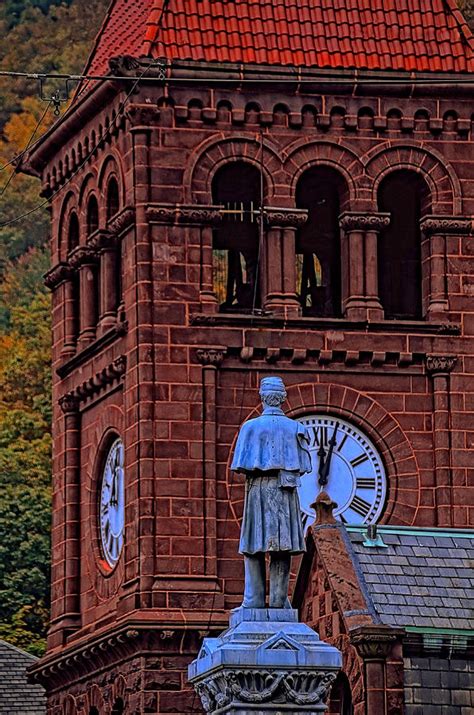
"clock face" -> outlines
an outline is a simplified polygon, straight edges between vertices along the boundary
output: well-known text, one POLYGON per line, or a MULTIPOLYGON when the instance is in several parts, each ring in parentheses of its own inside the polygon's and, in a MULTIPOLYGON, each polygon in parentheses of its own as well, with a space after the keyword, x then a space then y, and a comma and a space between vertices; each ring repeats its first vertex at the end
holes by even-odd
POLYGON ((107 454, 101 480, 99 503, 99 527, 102 552, 107 563, 112 569, 116 565, 122 550, 124 538, 125 507, 124 500, 124 450, 122 440, 117 438, 112 444, 107 454))
POLYGON ((300 422, 306 426, 310 437, 310 449, 312 461, 312 472, 302 476, 299 495, 305 528, 314 521, 315 513, 311 507, 320 491, 326 491, 337 505, 334 514, 339 520, 349 524, 365 524, 376 523, 384 507, 387 487, 387 482, 383 463, 374 445, 361 430, 345 420, 327 415, 312 414, 299 418, 300 422))

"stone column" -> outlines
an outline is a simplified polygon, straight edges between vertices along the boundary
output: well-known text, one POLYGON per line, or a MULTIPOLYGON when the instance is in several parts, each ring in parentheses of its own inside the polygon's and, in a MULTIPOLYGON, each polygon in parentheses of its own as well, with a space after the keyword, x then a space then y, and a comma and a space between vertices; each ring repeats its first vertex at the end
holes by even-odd
POLYGON ((215 347, 197 349, 197 357, 202 366, 203 412, 202 416, 203 422, 202 430, 203 434, 203 496, 204 548, 204 570, 206 576, 216 577, 217 573, 216 522, 216 494, 217 486, 216 455, 217 436, 216 415, 217 372, 225 356, 225 348, 215 347))
POLYGON ((62 319, 62 343, 60 351, 61 358, 66 359, 74 355, 76 348, 76 341, 77 337, 76 332, 75 301, 74 292, 74 272, 68 263, 61 262, 48 271, 44 278, 44 282, 47 287, 54 292, 57 290, 59 294, 57 303, 61 308, 63 312, 62 319))
POLYGON ((118 259, 118 248, 116 236, 107 231, 100 230, 95 232, 88 242, 89 246, 97 251, 100 257, 99 279, 99 315, 98 334, 101 335, 117 323, 117 311, 119 300, 118 291, 117 270, 121 270, 120 262, 118 259))
MULTIPOLYGON (((61 612, 55 614, 56 618, 52 618, 52 627, 58 627, 69 630, 77 629, 80 625, 80 485, 80 416, 78 399, 70 393, 60 399, 59 403, 64 415, 64 469, 63 473, 64 485, 64 531, 63 535, 64 541, 62 549, 64 556, 63 595, 61 612), (57 625, 53 622, 58 618, 61 618, 57 625)), ((56 544, 55 548, 62 548, 56 544)))
POLYGON ((89 246, 79 246, 70 253, 69 260, 71 266, 79 271, 79 327, 78 348, 84 347, 96 338, 97 316, 99 307, 96 303, 97 299, 97 273, 96 269, 97 257, 97 250, 89 246))
POLYGON ((423 255, 424 281, 423 300, 427 318, 431 321, 442 322, 449 320, 449 306, 447 280, 447 236, 466 235, 471 231, 472 223, 471 219, 460 217, 428 215, 421 220, 420 227, 423 237, 423 245, 425 249, 423 255))
POLYGON ((450 374, 458 360, 455 356, 432 355, 426 355, 426 369, 432 380, 434 402, 433 421, 433 435, 435 463, 435 485, 434 492, 436 512, 436 526, 443 527, 453 527, 453 492, 451 457, 451 416, 450 393, 450 374))
POLYGON ((381 229, 389 225, 390 218, 389 214, 381 213, 370 214, 359 212, 345 212, 340 217, 340 226, 344 233, 342 256, 343 292, 342 299, 344 316, 352 320, 383 320, 383 312, 378 293, 378 262, 377 251, 378 235, 381 229))
POLYGON ((301 306, 297 297, 296 274, 296 231, 307 221, 308 212, 304 209, 269 207, 264 207, 264 218, 267 231, 264 243, 265 252, 264 271, 265 275, 262 275, 262 282, 264 286, 264 307, 275 314, 290 317, 301 314, 301 306))
POLYGON ((403 688, 395 694, 391 693, 391 703, 388 699, 387 666, 387 659, 394 649, 400 644, 404 634, 404 629, 381 625, 368 625, 366 626, 358 626, 350 631, 350 641, 355 647, 359 655, 363 660, 366 715, 388 715, 392 712, 402 712, 398 709, 392 710, 395 704, 403 707, 403 688), (395 696, 399 703, 393 702, 395 696))

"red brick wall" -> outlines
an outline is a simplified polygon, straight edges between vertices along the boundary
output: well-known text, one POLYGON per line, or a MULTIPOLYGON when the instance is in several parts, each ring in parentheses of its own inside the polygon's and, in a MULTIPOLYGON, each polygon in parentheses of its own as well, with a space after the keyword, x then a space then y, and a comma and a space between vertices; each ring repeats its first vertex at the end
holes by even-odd
MULTIPOLYGON (((53 300, 54 441, 53 604, 61 600, 64 583, 64 417, 57 400, 106 370, 120 355, 126 358, 126 374, 80 399, 81 428, 80 505, 80 621, 74 628, 54 626, 49 645, 59 653, 69 643, 88 643, 95 628, 146 611, 155 613, 155 623, 206 630, 212 616, 224 624, 225 610, 240 603, 242 564, 236 552, 242 501, 242 482, 228 471, 230 449, 240 424, 258 407, 257 383, 263 374, 280 373, 290 389, 288 408, 293 416, 316 407, 349 417, 366 430, 383 454, 390 483, 385 522, 423 526, 474 524, 471 449, 474 438, 474 389, 472 279, 474 239, 457 226, 438 229, 447 243, 442 263, 450 310, 416 324, 390 322, 373 324, 299 319, 291 310, 279 317, 234 319, 217 315, 205 294, 210 268, 210 229, 205 218, 150 218, 149 204, 211 204, 211 176, 224 162, 239 158, 259 164, 260 130, 263 126, 266 205, 292 208, 297 180, 305 168, 321 163, 341 171, 350 187, 347 211, 375 213, 377 185, 389 169, 406 168, 421 172, 432 192, 432 213, 463 218, 474 210, 474 174, 471 153, 470 102, 464 99, 280 95, 278 90, 260 92, 260 124, 245 124, 245 104, 256 96, 229 90, 172 89, 173 102, 160 98, 161 89, 146 85, 127 107, 125 120, 115 119, 115 128, 52 203, 52 264, 66 260, 65 236, 60 233, 66 198, 78 210, 84 243, 84 183, 98 194, 101 228, 105 228, 103 174, 112 155, 121 179, 121 206, 135 209, 135 223, 123 233, 124 314, 128 331, 105 346, 93 347, 60 378, 55 372, 65 361, 60 355, 64 332, 64 283, 55 288, 53 300), (94 453, 109 425, 120 429, 126 446, 127 534, 123 558, 116 573, 106 582, 94 562, 94 453), (456 356, 454 370, 435 384, 428 355, 456 356), (289 117, 275 123, 273 107, 283 100, 289 105, 289 117), (356 119, 360 107, 372 107, 376 119, 356 119), (415 112, 424 107, 432 114, 429 121, 414 120, 415 112), (220 355, 210 360, 197 351, 215 347, 220 355), (441 119, 447 110, 459 112, 459 122, 441 119), (386 118, 393 107, 401 108, 403 120, 386 118), (205 109, 188 111, 187 104, 199 98, 205 109), (334 106, 345 106, 345 119, 330 111, 334 106), (231 113, 217 106, 223 99, 233 104, 231 113), (313 105, 317 116, 303 110, 304 105, 313 105)), ((119 103, 114 101, 67 140, 44 171, 44 183, 55 191, 67 177, 66 156, 71 170, 77 170, 79 146, 95 130, 97 138, 119 103)), ((292 260, 285 258, 283 272, 295 270, 292 260)))

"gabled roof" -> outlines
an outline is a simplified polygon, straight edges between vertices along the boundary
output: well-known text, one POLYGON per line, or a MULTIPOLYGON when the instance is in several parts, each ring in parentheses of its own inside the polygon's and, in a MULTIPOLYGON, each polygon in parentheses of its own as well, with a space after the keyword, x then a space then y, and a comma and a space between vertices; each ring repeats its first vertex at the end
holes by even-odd
POLYGON ((44 689, 39 685, 27 683, 27 668, 37 661, 37 658, 0 639, 0 713, 11 715, 46 715, 46 699, 44 689))
POLYGON ((473 69, 474 42, 470 31, 454 0, 232 0, 113 0, 97 38, 87 66, 88 74, 107 74, 109 57, 120 55, 163 57, 169 60, 185 60, 308 67, 411 71, 422 72, 465 72, 473 69))
POLYGON ((474 631, 474 531, 432 529, 413 529, 383 526, 378 529, 385 547, 365 546, 366 540, 363 530, 349 527, 347 531, 356 572, 364 582, 371 602, 382 623, 390 626, 427 629, 474 631))

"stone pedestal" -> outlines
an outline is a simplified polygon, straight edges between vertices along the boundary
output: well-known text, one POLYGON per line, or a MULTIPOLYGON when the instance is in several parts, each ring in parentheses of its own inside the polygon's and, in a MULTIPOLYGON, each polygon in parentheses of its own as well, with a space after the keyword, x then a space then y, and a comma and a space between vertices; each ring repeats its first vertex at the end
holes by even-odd
POLYGON ((321 641, 316 633, 306 625, 298 622, 297 611, 286 609, 252 609, 240 607, 231 613, 229 629, 216 638, 205 638, 197 659, 189 665, 188 676, 200 697, 205 711, 214 715, 264 715, 284 713, 320 713, 327 710, 326 703, 331 685, 341 667, 342 655, 337 649, 321 641))

